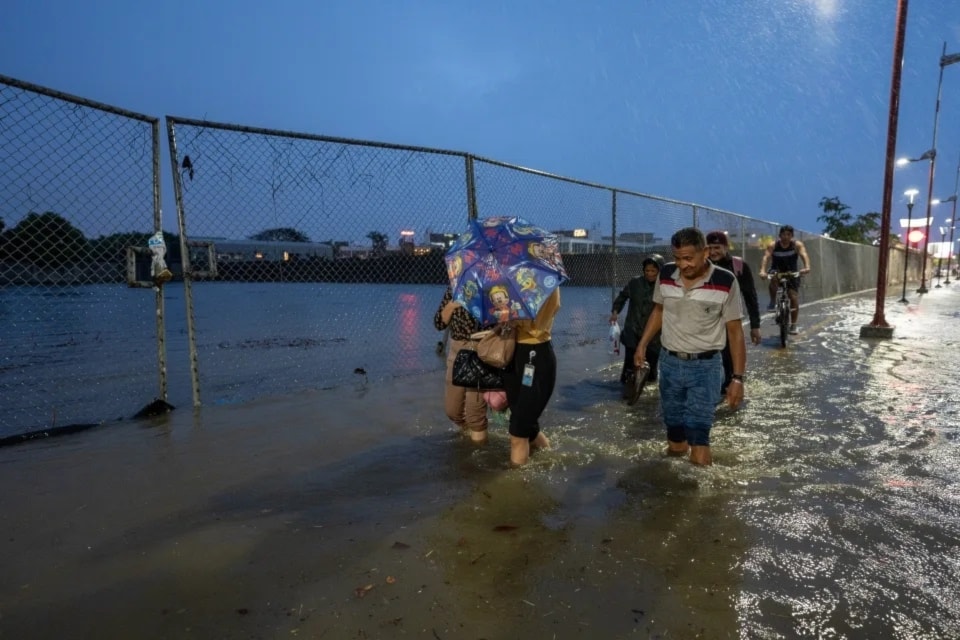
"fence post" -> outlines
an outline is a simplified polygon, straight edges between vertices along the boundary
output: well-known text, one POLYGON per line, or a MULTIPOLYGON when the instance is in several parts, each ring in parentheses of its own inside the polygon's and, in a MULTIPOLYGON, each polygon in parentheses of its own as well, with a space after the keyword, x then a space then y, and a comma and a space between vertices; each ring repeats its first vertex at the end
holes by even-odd
POLYGON ((466 153, 465 158, 466 188, 467 190, 467 198, 468 220, 476 220, 478 216, 476 197, 476 193, 474 167, 474 160, 472 155, 466 153))
POLYGON ((611 212, 612 229, 611 246, 611 260, 610 281, 612 300, 616 295, 616 284, 618 281, 617 274, 617 261, 618 257, 617 244, 617 190, 611 190, 612 195, 611 212))
POLYGON ((178 218, 178 229, 180 234, 181 264, 186 311, 186 317, 193 405, 195 407, 201 406, 201 401, 199 375, 199 360, 196 348, 196 337, 192 291, 192 271, 186 227, 184 208, 181 167, 179 166, 174 126, 176 125, 168 116, 167 121, 168 145, 173 177, 174 194, 175 198, 178 218))
MULTIPOLYGON (((157 344, 157 352, 159 376, 159 399, 166 402, 168 398, 168 389, 165 332, 165 307, 163 285, 154 286, 155 296, 157 344)), ((153 192, 152 196, 153 204, 154 233, 162 233, 162 222, 160 188, 160 138, 161 134, 159 120, 154 120, 151 127, 152 139, 153 192)))
POLYGON ((739 218, 740 222, 740 248, 741 258, 744 259, 746 258, 746 246, 747 244, 745 218, 739 218))
POLYGON ((692 205, 692 227, 698 227, 698 208, 696 205, 692 205))

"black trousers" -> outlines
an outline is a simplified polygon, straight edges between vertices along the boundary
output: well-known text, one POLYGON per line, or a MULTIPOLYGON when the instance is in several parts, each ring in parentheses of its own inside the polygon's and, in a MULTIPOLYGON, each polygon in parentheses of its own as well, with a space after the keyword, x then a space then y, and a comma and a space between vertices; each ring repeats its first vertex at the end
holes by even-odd
MULTIPOLYGON (((659 345, 654 348, 653 346, 648 346, 645 353, 646 362, 651 368, 646 381, 651 382, 657 380, 658 365, 661 349, 659 345)), ((624 352, 624 362, 620 378, 621 383, 625 383, 628 375, 634 371, 633 359, 637 345, 629 346, 623 344, 624 352)))
POLYGON ((517 343, 512 364, 504 372, 503 378, 511 413, 509 428, 510 435, 528 439, 532 442, 540 432, 539 419, 547 405, 555 387, 557 368, 556 356, 550 342, 536 344, 527 344, 517 343), (535 369, 531 386, 522 385, 523 370, 528 363, 533 365, 535 369))

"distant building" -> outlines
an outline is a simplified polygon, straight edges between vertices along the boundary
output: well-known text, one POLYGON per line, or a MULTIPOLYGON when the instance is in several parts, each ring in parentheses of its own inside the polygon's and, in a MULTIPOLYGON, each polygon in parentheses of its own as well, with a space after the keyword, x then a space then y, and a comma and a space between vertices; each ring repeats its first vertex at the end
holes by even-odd
POLYGON ((249 262, 256 261, 283 262, 292 260, 318 258, 330 260, 334 255, 334 248, 327 243, 276 241, 242 240, 223 238, 206 237, 206 238, 190 238, 191 248, 190 252, 191 262, 207 262, 209 256, 214 256, 218 262, 249 262))
POLYGON ((443 251, 449 249, 459 236, 459 234, 451 233, 436 233, 430 232, 428 238, 428 243, 431 247, 435 247, 443 251))
MULTIPOLYGON (((602 236, 598 238, 590 238, 590 230, 584 229, 551 231, 557 236, 561 254, 577 254, 610 253, 613 249, 612 236, 602 236)), ((644 253, 662 248, 662 241, 652 233, 642 232, 621 233, 617 238, 616 245, 617 253, 644 253)))

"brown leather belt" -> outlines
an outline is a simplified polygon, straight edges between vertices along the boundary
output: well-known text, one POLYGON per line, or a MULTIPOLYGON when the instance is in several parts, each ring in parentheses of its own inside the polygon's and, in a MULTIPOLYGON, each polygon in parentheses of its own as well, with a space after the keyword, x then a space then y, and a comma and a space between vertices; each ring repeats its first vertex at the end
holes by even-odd
POLYGON ((712 358, 720 351, 714 350, 697 353, 691 353, 679 352, 667 350, 667 353, 682 360, 703 360, 712 358))

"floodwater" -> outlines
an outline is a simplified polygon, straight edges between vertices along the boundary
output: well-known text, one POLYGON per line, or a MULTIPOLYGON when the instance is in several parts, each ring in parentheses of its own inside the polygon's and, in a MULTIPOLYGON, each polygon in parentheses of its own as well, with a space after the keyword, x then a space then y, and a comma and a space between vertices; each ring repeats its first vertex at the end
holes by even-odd
POLYGON ((631 408, 618 399, 618 364, 601 341, 560 352, 561 379, 542 423, 554 447, 536 454, 527 468, 509 469, 506 428, 496 416, 487 446, 475 447, 447 426, 441 409, 442 376, 436 373, 382 382, 358 380, 338 389, 174 413, 150 422, 123 422, 81 434, 0 449, 0 512, 4 534, 0 544, 0 638, 705 638, 960 638, 960 462, 955 362, 960 354, 960 289, 956 285, 930 292, 907 307, 888 302, 887 319, 897 327, 892 341, 861 341, 858 328, 872 318, 873 296, 854 296, 803 307, 800 334, 782 351, 765 316, 763 345, 748 348, 747 402, 738 412, 718 409, 713 468, 702 469, 663 455, 664 439, 652 388, 631 408))
MULTIPOLYGON (((310 283, 198 283, 193 294, 202 405, 233 404, 297 390, 330 389, 350 380, 356 368, 362 368, 376 381, 443 370, 443 360, 436 357, 435 346, 442 335, 433 327, 433 317, 445 289, 440 285, 310 283)), ((133 416, 158 395, 156 324, 153 291, 113 285, 91 285, 77 288, 5 287, 0 292, 0 438, 66 425, 99 423, 133 416)), ((164 288, 168 399, 177 408, 192 405, 192 398, 183 283, 173 283, 164 288)), ((563 296, 564 313, 557 323, 557 349, 606 335, 611 289, 599 287, 566 287, 563 296)))

